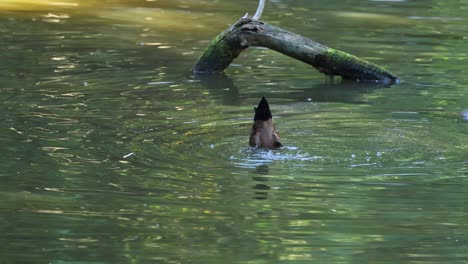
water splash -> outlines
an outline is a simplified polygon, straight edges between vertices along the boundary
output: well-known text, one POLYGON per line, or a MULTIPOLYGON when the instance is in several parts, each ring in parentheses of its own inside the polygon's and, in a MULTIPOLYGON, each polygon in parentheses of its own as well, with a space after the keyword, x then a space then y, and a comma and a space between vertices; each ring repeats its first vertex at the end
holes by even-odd
POLYGON ((280 162, 293 161, 304 162, 318 160, 323 157, 310 155, 306 153, 302 153, 297 147, 291 146, 285 146, 278 149, 271 150, 267 149, 252 148, 252 147, 241 149, 238 156, 231 156, 231 160, 236 164, 242 167, 247 167, 249 168, 270 163, 279 161, 280 162))

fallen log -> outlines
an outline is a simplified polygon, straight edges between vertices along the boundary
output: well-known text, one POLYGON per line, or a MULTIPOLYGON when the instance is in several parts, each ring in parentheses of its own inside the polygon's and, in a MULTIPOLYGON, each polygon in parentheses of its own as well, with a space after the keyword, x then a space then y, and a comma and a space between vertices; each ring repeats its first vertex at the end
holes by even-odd
POLYGON ((238 55, 244 50, 250 46, 256 46, 265 47, 279 52, 313 66, 320 72, 330 76, 338 75, 344 79, 359 82, 374 82, 386 84, 400 83, 398 77, 394 75, 382 67, 342 51, 336 50, 294 33, 282 29, 252 18, 248 18, 246 15, 212 40, 201 56, 196 64, 194 71, 197 73, 216 73, 223 72, 238 55))

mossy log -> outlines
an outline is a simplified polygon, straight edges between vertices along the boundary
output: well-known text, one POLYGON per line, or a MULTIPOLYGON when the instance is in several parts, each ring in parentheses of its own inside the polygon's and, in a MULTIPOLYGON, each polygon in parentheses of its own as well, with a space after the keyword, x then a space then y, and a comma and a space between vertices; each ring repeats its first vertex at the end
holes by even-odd
POLYGON ((271 25, 267 23, 244 17, 213 39, 199 59, 194 70, 197 73, 214 73, 223 72, 229 65, 242 51, 250 46, 259 46, 268 48, 304 62, 313 66, 319 71, 329 76, 339 75, 344 79, 361 82, 377 82, 387 84, 391 84, 398 83, 400 79, 382 67, 347 53, 330 48, 309 39, 296 34, 271 25))

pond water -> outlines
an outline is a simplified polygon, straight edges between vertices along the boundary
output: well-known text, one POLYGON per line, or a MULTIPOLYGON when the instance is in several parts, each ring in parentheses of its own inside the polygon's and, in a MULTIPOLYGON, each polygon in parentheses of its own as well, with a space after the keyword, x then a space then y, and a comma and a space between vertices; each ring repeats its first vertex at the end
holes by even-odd
POLYGON ((0 92, 1 103, 0 222, 0 263, 437 263, 468 263, 468 110, 467 46, 468 0, 434 1, 326 1, 284 0, 268 1, 262 20, 387 67, 402 79, 401 84, 388 87, 329 81, 312 67, 266 49, 252 48, 243 53, 227 70, 225 76, 194 76, 191 71, 198 57, 211 39, 247 12, 255 12, 257 1, 78 1, 4 0, 0 4, 0 92), (267 97, 285 147, 271 151, 249 149, 248 136, 253 116, 253 108, 263 96, 267 97))

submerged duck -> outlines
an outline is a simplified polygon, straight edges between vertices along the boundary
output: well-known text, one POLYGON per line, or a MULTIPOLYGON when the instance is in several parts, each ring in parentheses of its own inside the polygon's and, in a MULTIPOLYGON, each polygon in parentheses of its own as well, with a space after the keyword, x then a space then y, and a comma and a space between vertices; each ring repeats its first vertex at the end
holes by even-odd
POLYGON ((265 97, 262 97, 261 101, 259 102, 258 107, 254 107, 255 112, 254 121, 251 131, 249 142, 249 145, 253 147, 265 148, 269 148, 269 149, 281 147, 283 146, 277 133, 272 119, 272 115, 270 110, 269 105, 265 97))

